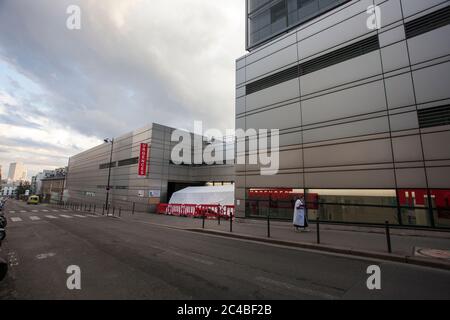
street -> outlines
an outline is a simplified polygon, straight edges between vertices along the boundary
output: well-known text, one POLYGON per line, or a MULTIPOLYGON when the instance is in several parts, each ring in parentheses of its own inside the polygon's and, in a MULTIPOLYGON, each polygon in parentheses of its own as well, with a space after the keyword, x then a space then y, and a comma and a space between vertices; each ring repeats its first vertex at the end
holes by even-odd
POLYGON ((29 206, 22 202, 10 200, 6 206, 5 215, 8 219, 7 238, 3 242, 0 254, 9 261, 9 272, 6 279, 0 283, 0 299, 227 299, 450 299, 450 272, 441 270, 389 262, 383 262, 340 255, 335 255, 190 232, 153 224, 149 215, 148 222, 128 220, 72 211, 43 205, 29 206), (367 268, 372 265, 380 265, 382 290, 369 290, 366 284, 368 277, 367 268), (66 271, 69 266, 78 266, 81 271, 81 290, 69 290, 66 284, 69 275, 66 271))

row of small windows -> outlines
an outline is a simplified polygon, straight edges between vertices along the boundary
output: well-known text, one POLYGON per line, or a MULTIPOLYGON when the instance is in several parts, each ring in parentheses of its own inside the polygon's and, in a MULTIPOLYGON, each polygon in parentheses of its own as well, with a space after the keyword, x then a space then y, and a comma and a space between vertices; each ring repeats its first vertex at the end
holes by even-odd
MULTIPOLYGON (((112 186, 109 188, 113 189, 120 190, 127 190, 130 188, 127 186, 112 186)), ((105 185, 99 185, 98 184, 97 189, 105 189, 108 187, 105 185)))
POLYGON ((120 167, 133 165, 138 164, 139 160, 138 156, 134 158, 132 158, 123 160, 116 162, 108 163, 104 164, 100 164, 99 167, 100 170, 112 168, 115 168, 116 166, 120 167))

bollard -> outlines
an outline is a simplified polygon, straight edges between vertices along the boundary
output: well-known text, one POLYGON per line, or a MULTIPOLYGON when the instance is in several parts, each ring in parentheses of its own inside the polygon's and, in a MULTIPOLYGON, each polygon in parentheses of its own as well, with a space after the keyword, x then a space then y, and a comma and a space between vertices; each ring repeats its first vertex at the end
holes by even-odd
POLYGON ((392 249, 390 233, 390 226, 388 221, 386 221, 386 235, 388 251, 390 253, 392 253, 392 249))
POLYGON ((270 238, 271 238, 271 234, 270 223, 270 213, 268 213, 267 218, 267 237, 270 238))
POLYGON ((135 212, 135 204, 133 201, 132 214, 133 216, 135 212))
POLYGON ((104 215, 105 209, 105 204, 103 204, 102 209, 102 217, 104 215))
POLYGON ((320 244, 321 243, 320 234, 320 220, 318 216, 316 222, 317 228, 316 226, 317 232, 317 244, 320 244))
POLYGON ((115 205, 113 208, 113 216, 115 216, 115 205))
POLYGON ((110 212, 110 207, 112 207, 108 204, 106 204, 107 212, 107 216, 109 216, 110 212))
POLYGON ((205 229, 205 214, 203 211, 202 218, 202 229, 205 229))
POLYGON ((96 212, 96 204, 94 204, 93 211, 95 214, 96 212))
POLYGON ((230 233, 234 232, 233 231, 233 216, 231 212, 230 214, 230 233))

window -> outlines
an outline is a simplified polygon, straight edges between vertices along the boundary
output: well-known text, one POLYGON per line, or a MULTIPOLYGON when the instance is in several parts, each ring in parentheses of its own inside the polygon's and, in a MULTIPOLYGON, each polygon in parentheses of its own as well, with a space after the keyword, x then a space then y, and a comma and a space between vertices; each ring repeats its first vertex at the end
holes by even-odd
POLYGON ((247 95, 296 78, 328 67, 354 58, 371 52, 375 50, 379 49, 379 43, 378 34, 370 37, 318 57, 310 60, 301 64, 281 71, 246 85, 246 93, 247 95))
POLYGON ((99 167, 100 170, 111 168, 117 167, 116 166, 116 162, 112 162, 112 163, 101 164, 99 167))
POLYGON ((405 26, 406 37, 411 38, 428 32, 444 26, 450 24, 450 6, 448 6, 419 18, 406 23, 405 26))
MULTIPOLYGON (((373 223, 384 224, 387 220, 392 224, 398 224, 398 216, 397 199, 395 190, 316 190, 310 189, 306 191, 306 202, 308 210, 308 218, 315 221, 318 217, 323 221, 355 223, 373 223)), ((288 219, 292 219, 294 205, 297 197, 304 197, 305 193, 304 189, 248 189, 247 193, 246 210, 247 216, 257 216, 266 217, 269 213, 272 218, 288 219)))
POLYGON ((271 8, 271 22, 274 23, 283 18, 286 17, 286 5, 285 1, 282 1, 280 2, 271 8))
POLYGON ((256 0, 249 1, 248 12, 248 20, 247 24, 248 30, 248 41, 247 48, 250 49, 262 43, 279 34, 308 21, 340 5, 350 1, 351 0, 285 0, 281 1, 256 0))
POLYGON ((441 106, 424 109, 418 111, 418 116, 420 128, 427 128, 439 126, 450 125, 450 105, 441 106))
POLYGON ((129 159, 119 161, 118 164, 119 167, 133 165, 138 164, 139 160, 139 158, 137 157, 129 159))

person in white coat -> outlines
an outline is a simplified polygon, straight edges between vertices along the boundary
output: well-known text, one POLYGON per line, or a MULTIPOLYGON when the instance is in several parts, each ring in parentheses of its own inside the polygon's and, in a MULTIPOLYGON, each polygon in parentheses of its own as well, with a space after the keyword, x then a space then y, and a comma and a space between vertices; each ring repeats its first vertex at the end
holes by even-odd
POLYGON ((305 201, 303 197, 301 198, 297 198, 294 208, 294 213, 293 224, 297 231, 301 228, 303 228, 303 230, 307 231, 308 223, 305 210, 305 201))

